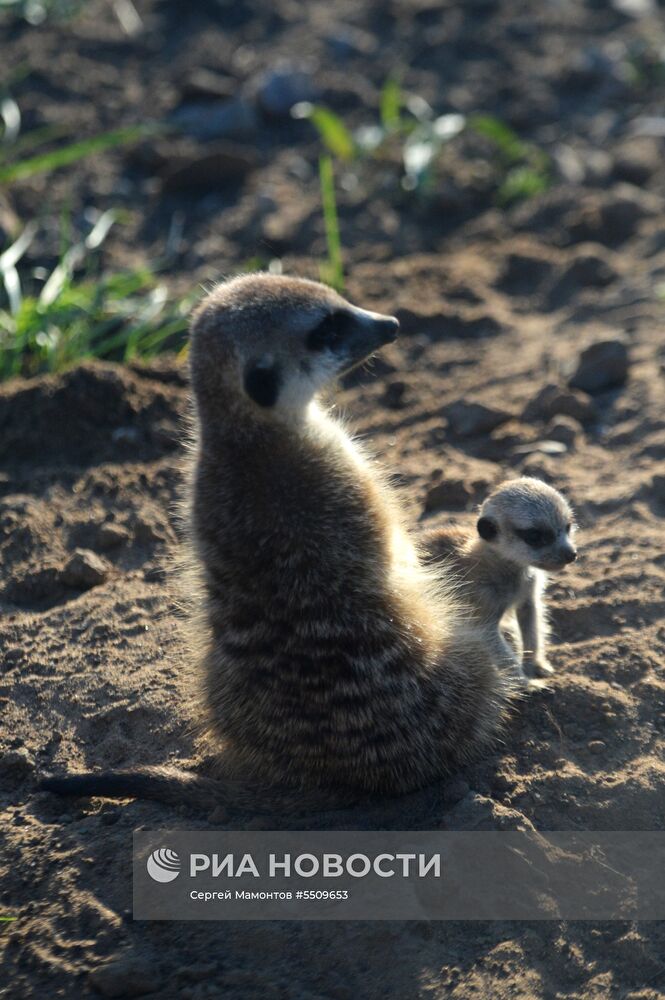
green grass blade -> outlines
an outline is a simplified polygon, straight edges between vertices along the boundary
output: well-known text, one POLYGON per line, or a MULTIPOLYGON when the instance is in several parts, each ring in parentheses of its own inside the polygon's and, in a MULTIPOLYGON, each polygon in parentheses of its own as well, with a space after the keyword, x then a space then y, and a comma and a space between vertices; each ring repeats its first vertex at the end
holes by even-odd
POLYGON ((493 142, 508 161, 513 162, 520 159, 525 155, 526 149, 525 145, 519 137, 512 129, 499 119, 490 115, 473 115, 469 120, 469 124, 477 133, 484 136, 493 142))
POLYGON ((546 172, 524 165, 512 169, 508 173, 500 187, 497 196, 499 204, 504 206, 533 197, 547 190, 550 185, 550 178, 546 172))
POLYGON ((156 330, 151 330, 150 324, 146 323, 132 332, 131 351, 129 341, 124 360, 129 360, 136 356, 149 357, 157 353, 162 345, 171 338, 187 330, 188 324, 186 317, 182 317, 165 323, 156 330))
POLYGON ((344 290, 344 277, 340 233, 335 192, 334 173, 332 160, 330 156, 320 156, 319 164, 320 184, 328 253, 328 262, 325 272, 325 280, 340 293, 344 290))
POLYGON ((294 117, 309 119, 316 128, 325 147, 334 156, 343 160, 352 160, 356 154, 356 145, 352 135, 340 117, 326 107, 313 105, 307 102, 302 102, 294 107, 293 112, 294 117))
POLYGON ((60 125, 51 125, 33 129, 26 133, 20 135, 12 146, 11 152, 14 159, 20 154, 22 155, 47 142, 64 137, 69 133, 69 126, 62 124, 60 125))
POLYGON ((70 144, 62 148, 35 156, 0 168, 0 183, 19 180, 44 172, 48 172, 75 162, 89 155, 136 141, 146 134, 143 127, 136 126, 116 130, 70 144))
POLYGON ((380 116, 382 125, 387 132, 394 132, 399 131, 401 123, 401 112, 403 104, 403 97, 401 87, 399 81, 394 77, 389 77, 385 83, 382 89, 380 101, 380 116))

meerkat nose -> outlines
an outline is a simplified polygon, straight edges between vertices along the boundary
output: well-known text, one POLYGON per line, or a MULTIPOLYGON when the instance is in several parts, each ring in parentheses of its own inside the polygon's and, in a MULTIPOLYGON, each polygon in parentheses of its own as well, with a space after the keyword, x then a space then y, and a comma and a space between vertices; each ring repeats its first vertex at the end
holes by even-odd
POLYGON ((377 340, 382 344, 387 344, 393 342, 397 339, 400 324, 396 317, 385 315, 364 310, 359 310, 359 317, 368 328, 371 327, 372 334, 376 336, 377 340))
POLYGON ((571 563, 575 561, 577 557, 577 550, 573 548, 565 549, 563 556, 564 560, 566 564, 571 563))

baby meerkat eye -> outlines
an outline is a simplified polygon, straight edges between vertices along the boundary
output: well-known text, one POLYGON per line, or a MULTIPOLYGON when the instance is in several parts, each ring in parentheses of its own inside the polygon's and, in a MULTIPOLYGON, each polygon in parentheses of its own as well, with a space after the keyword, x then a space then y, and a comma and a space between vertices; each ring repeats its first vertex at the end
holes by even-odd
POLYGON ((573 527, 571 522, 568 522, 566 525, 565 529, 567 534, 571 534, 570 533, 573 527))
POLYGON ((333 350, 341 346, 346 336, 349 318, 344 312, 338 311, 328 315, 315 327, 309 332, 306 342, 307 348, 312 351, 333 350))
POLYGON ((555 535, 551 529, 545 528, 519 529, 515 528, 515 534, 525 542, 530 548, 542 548, 553 543, 555 539, 555 535))
POLYGON ((496 523, 490 518, 482 515, 477 522, 477 531, 481 538, 486 541, 490 541, 495 540, 499 532, 496 523))

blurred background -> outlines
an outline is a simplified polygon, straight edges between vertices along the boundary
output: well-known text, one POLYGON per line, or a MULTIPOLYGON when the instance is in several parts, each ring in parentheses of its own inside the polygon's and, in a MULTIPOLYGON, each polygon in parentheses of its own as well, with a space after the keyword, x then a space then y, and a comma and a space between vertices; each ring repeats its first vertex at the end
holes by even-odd
MULTIPOLYGON (((630 239, 640 218, 650 211, 644 192, 664 190, 665 27, 662 6, 652 0, 467 0, 353 0, 275 0, 0 0, 1 77, 0 200, 0 377, 60 369, 83 355, 124 360, 183 347, 186 312, 200 285, 243 269, 297 270, 341 287, 358 262, 383 262, 451 248, 482 235, 498 241, 515 232, 539 232, 546 243, 564 247, 584 241, 615 248, 630 239), (594 200, 594 193, 610 191, 610 200, 594 200)), ((595 259, 574 278, 597 288, 610 284, 607 263, 595 259)), ((536 280, 533 269, 507 275, 508 286, 536 280)))

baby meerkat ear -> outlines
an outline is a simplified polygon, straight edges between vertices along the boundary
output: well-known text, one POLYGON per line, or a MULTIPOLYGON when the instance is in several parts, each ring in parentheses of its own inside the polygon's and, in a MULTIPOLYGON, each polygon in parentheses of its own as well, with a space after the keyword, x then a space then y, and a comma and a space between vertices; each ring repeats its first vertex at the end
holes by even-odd
POLYGON ((483 516, 478 519, 477 526, 478 533, 483 540, 490 541, 495 539, 498 534, 498 526, 490 517, 483 516))
POLYGON ((248 396, 261 407, 268 408, 273 407, 277 401, 279 394, 281 380, 279 370, 270 357, 266 357, 250 362, 245 371, 244 380, 244 387, 248 396))

